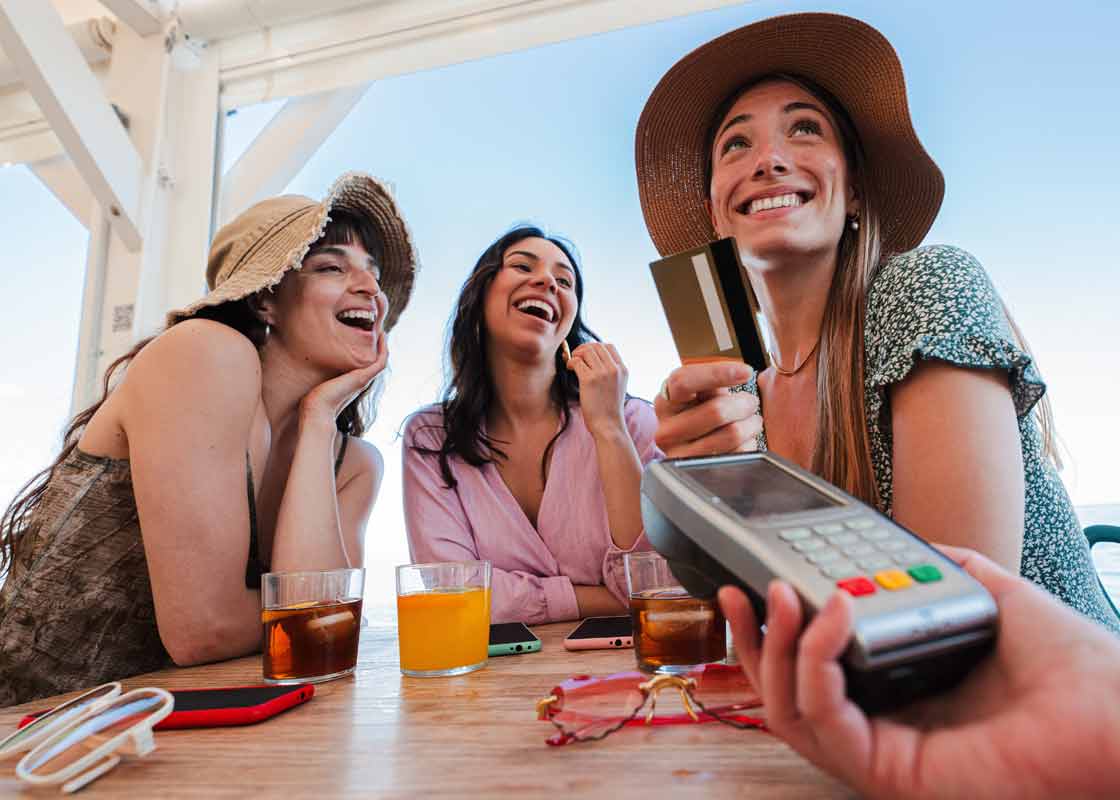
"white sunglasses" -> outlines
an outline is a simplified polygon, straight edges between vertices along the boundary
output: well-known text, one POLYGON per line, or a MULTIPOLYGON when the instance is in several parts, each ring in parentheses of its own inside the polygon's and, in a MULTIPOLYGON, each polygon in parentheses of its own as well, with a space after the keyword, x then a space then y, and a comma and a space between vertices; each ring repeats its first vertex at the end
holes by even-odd
POLYGON ((62 784, 63 793, 75 792, 115 767, 120 761, 117 750, 143 757, 156 748, 152 728, 172 712, 174 697, 164 689, 142 688, 123 693, 120 682, 110 682, 94 688, 44 714, 0 741, 0 762, 28 750, 15 767, 18 778, 37 785, 62 784))

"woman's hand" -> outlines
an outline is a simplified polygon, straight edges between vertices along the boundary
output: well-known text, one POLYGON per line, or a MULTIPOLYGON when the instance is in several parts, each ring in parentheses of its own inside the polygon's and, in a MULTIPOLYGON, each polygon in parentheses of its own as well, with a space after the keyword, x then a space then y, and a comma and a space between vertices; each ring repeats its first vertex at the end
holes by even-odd
POLYGON ((655 441, 668 458, 710 455, 733 452, 747 452, 757 449, 757 437, 762 429, 758 398, 747 392, 730 392, 730 388, 746 383, 752 375, 751 367, 743 363, 724 362, 686 365, 675 369, 665 381, 654 403, 658 424, 655 441))
POLYGON ((374 360, 370 365, 349 371, 324 382, 308 393, 300 403, 300 422, 318 421, 328 424, 332 429, 338 416, 384 369, 388 361, 387 338, 382 326, 387 314, 388 303, 383 293, 376 296, 377 318, 374 329, 374 360))
POLYGON ((720 590, 719 601, 731 626, 742 667, 764 700, 768 728, 814 764, 852 785, 862 796, 892 798, 977 797, 1116 797, 1120 791, 1120 747, 1114 733, 1120 726, 1120 682, 1114 666, 1120 661, 1120 643, 1108 632, 1076 614, 1027 581, 1013 576, 973 551, 942 548, 993 594, 1000 611, 996 650, 957 687, 894 715, 869 718, 847 698, 840 658, 851 636, 853 599, 839 590, 804 630, 801 603, 789 584, 775 581, 768 589, 767 635, 760 640, 759 624, 743 592, 728 586, 720 590))
POLYGON ((625 430, 623 407, 628 377, 628 371, 614 345, 588 341, 575 349, 567 363, 567 368, 577 374, 580 390, 580 407, 586 425, 593 435, 604 430, 625 430))

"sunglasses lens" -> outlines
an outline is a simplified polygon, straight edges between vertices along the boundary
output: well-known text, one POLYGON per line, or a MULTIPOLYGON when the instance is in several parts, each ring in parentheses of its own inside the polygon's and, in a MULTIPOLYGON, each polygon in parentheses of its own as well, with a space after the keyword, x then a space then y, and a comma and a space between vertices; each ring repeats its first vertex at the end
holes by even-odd
POLYGON ((82 714, 93 703, 119 691, 118 684, 105 684, 89 691, 43 714, 25 726, 15 731, 0 742, 0 759, 26 750, 49 728, 82 714))
POLYGON ((716 713, 740 711, 754 709, 751 716, 758 716, 761 712, 762 701, 739 668, 726 665, 708 665, 695 671, 691 676, 695 682, 695 687, 691 692, 691 696, 706 708, 716 713))
POLYGON ((578 738, 596 738, 612 728, 633 717, 642 706, 645 698, 633 682, 626 684, 606 681, 601 684, 592 683, 583 688, 565 692, 562 708, 551 719, 566 732, 578 738))
POLYGON ((28 774, 39 777, 46 777, 65 769, 108 741, 154 716, 171 702, 166 695, 143 689, 130 692, 115 699, 104 708, 85 719, 76 720, 50 736, 27 755, 21 766, 28 774))

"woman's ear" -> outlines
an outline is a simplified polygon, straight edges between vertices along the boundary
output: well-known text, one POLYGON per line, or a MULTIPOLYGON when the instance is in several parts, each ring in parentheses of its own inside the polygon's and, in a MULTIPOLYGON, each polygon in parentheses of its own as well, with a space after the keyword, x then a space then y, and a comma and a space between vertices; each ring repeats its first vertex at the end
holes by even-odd
POLYGON ((275 325, 275 302, 270 290, 262 290, 253 295, 249 296, 246 300, 251 311, 262 324, 271 325, 275 325))
POLYGON ((857 187, 853 183, 847 188, 846 208, 845 215, 849 218, 858 217, 861 209, 861 204, 860 193, 857 187))

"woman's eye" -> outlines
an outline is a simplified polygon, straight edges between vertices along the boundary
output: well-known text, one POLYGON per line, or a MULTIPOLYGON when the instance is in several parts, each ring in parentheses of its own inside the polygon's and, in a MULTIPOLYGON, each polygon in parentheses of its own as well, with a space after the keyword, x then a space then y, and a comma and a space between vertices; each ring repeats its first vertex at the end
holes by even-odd
POLYGON ((572 288, 572 283, 569 279, 565 278, 559 278, 557 281, 560 285, 566 288, 572 288))
POLYGON ((531 270, 530 266, 526 264, 520 263, 515 263, 511 265, 514 269, 523 272, 530 272, 531 270))
POLYGON ((750 144, 743 136, 733 136, 725 142, 721 150, 721 155, 725 155, 733 151, 749 148, 750 144))
POLYGON ((322 272, 334 271, 339 272, 343 271, 341 267, 335 264, 321 264, 317 269, 317 271, 322 272))
POLYGON ((806 133, 818 136, 822 134, 822 130, 820 124, 813 120, 805 119, 795 123, 791 131, 792 135, 797 135, 806 133))

